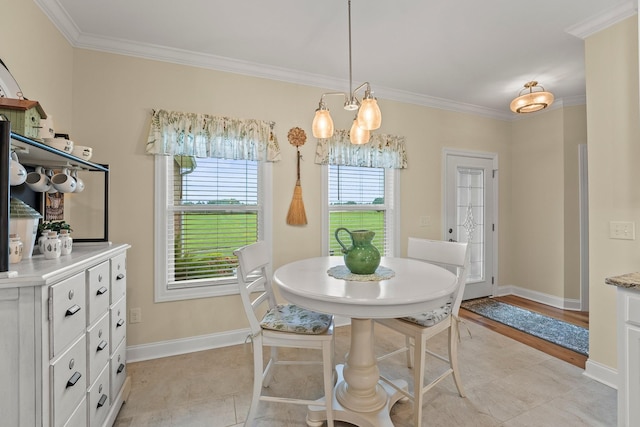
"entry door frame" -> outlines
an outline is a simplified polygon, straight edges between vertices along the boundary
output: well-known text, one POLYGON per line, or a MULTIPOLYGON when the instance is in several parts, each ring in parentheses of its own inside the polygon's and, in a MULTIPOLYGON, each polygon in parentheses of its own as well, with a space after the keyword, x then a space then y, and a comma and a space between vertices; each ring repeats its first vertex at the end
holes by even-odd
POLYGON ((589 228, 588 173, 588 153, 587 144, 581 144, 578 146, 579 152, 579 197, 580 211, 579 215, 580 221, 580 293, 580 311, 589 311, 589 228))
POLYGON ((498 296, 499 271, 498 268, 499 264, 498 260, 499 248, 498 244, 499 240, 499 199, 498 186, 499 178, 498 157, 497 153, 453 149, 449 148, 443 148, 442 155, 442 201, 441 205, 442 209, 441 215, 442 221, 442 240, 448 240, 446 219, 447 217, 447 198, 448 194, 447 185, 447 157, 452 156, 486 159, 492 161, 493 177, 492 182, 493 200, 493 204, 492 208, 493 212, 493 231, 491 236, 493 249, 493 259, 492 264, 494 280, 491 287, 493 296, 498 296))

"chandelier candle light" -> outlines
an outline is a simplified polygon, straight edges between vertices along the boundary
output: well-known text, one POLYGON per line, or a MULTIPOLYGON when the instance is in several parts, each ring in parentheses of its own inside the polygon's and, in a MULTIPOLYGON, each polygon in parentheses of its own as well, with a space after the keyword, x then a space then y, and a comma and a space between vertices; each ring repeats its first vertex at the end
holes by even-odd
POLYGON ((546 108, 552 104, 554 100, 554 96, 552 93, 545 91, 544 87, 538 85, 538 81, 531 81, 524 84, 524 89, 520 91, 519 96, 512 101, 510 105, 511 110, 516 113, 528 113, 538 111, 546 108), (528 93, 522 94, 528 90, 528 93))
POLYGON ((377 129, 381 126, 381 113, 376 98, 373 97, 370 84, 365 82, 352 91, 352 65, 351 42, 351 0, 348 0, 348 18, 349 24, 348 28, 349 38, 349 94, 341 92, 332 92, 322 94, 313 122, 312 127, 313 136, 321 139, 330 138, 334 132, 334 125, 328 108, 325 103, 325 96, 334 95, 340 95, 345 98, 344 109, 348 111, 353 111, 358 110, 350 131, 350 141, 354 144, 364 144, 370 141, 370 131, 377 129), (364 95, 361 102, 356 96, 356 92, 365 87, 364 95))

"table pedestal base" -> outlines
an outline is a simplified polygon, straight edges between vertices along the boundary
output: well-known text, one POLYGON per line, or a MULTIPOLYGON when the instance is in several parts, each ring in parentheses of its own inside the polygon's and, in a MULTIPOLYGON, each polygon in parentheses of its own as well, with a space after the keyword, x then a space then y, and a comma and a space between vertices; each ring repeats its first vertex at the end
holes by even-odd
MULTIPOLYGON (((382 389, 387 396, 386 401, 379 410, 368 412, 360 412, 344 407, 338 400, 336 396, 344 386, 343 365, 337 365, 336 370, 338 378, 333 394, 333 407, 334 421, 344 421, 362 427, 393 427, 391 420, 390 413, 391 409, 396 402, 404 397, 404 395, 382 381, 378 381, 378 387, 382 389)), ((307 424, 311 427, 320 427, 326 419, 326 412, 325 407, 309 405, 307 415, 307 424)), ((408 384, 403 380, 397 380, 392 382, 400 388, 406 390, 408 384)), ((318 401, 324 403, 324 397, 318 401)))

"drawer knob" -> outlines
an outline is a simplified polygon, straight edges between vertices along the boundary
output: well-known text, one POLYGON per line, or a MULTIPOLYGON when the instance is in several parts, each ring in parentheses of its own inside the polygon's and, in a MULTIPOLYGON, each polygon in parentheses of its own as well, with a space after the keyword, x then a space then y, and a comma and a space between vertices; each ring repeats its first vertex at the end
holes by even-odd
POLYGON ((73 299, 74 295, 74 291, 72 290, 70 290, 68 294, 68 299, 71 300, 73 299))
POLYGON ((97 295, 102 295, 104 294, 109 290, 105 287, 104 286, 100 287, 97 291, 97 295))
POLYGON ((123 273, 121 273, 116 276, 116 280, 121 280, 125 278, 123 277, 125 277, 123 273))
POLYGON ((74 386, 82 376, 79 372, 76 371, 73 375, 68 381, 66 387, 67 388, 74 386))
POLYGON ((124 323, 125 323, 123 319, 119 319, 117 323, 116 322, 116 327, 120 327, 124 325, 124 323))
POLYGON ((82 308, 76 304, 74 304, 74 305, 67 309, 65 316, 66 317, 71 316, 77 313, 82 308))
POLYGON ((97 406, 97 408, 103 407, 107 399, 107 397, 104 393, 99 400, 97 406))
POLYGON ((108 343, 104 340, 102 340, 97 347, 97 351, 101 351, 105 349, 108 343))
POLYGON ((118 367, 117 372, 117 374, 121 373, 124 370, 125 366, 125 365, 121 363, 118 367))

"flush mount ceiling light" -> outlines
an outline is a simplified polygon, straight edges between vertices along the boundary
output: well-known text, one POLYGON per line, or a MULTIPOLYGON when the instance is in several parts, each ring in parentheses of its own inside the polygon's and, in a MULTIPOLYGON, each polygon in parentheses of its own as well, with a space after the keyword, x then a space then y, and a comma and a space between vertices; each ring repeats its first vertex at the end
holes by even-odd
POLYGON ((354 144, 364 144, 368 142, 370 138, 370 131, 377 129, 381 126, 381 112, 378 106, 377 101, 372 95, 370 84, 365 82, 352 91, 352 65, 351 42, 351 0, 348 0, 348 18, 349 24, 348 28, 349 38, 349 94, 341 92, 332 92, 322 94, 312 125, 312 132, 314 137, 322 139, 332 137, 334 130, 333 122, 328 108, 325 103, 325 96, 334 95, 340 95, 345 98, 344 109, 350 111, 358 110, 357 114, 350 131, 350 141, 354 144), (361 102, 356 96, 356 92, 363 88, 365 89, 364 95, 361 102))
POLYGON ((524 84, 524 89, 520 91, 519 96, 512 101, 510 105, 511 110, 516 113, 528 113, 538 111, 546 108, 552 104, 554 100, 554 97, 552 93, 545 91, 544 87, 538 85, 538 81, 531 81, 524 84))

